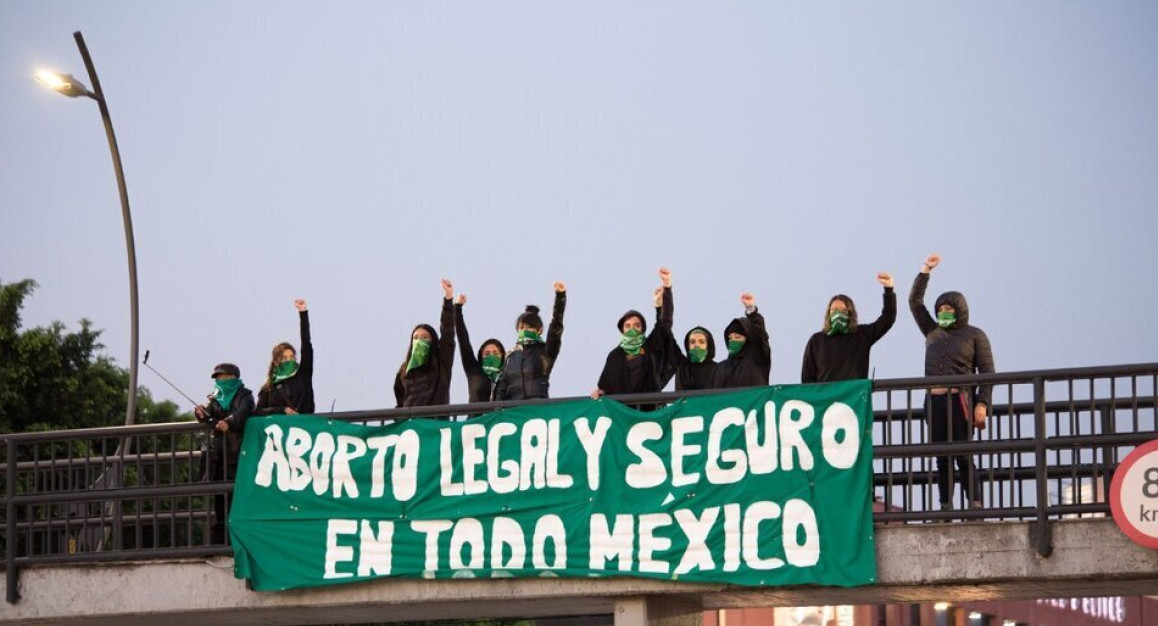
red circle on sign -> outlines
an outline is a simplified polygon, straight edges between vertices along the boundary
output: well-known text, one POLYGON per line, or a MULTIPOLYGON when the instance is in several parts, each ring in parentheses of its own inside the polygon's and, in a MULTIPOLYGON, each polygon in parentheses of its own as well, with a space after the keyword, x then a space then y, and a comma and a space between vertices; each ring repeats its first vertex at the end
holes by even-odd
POLYGON ((1136 463, 1148 454, 1158 452, 1158 439, 1139 446, 1126 457, 1115 472, 1111 482, 1110 501, 1113 519, 1120 529, 1134 542, 1147 548, 1158 548, 1158 536, 1146 534, 1133 523, 1123 508, 1122 499, 1122 487, 1126 477, 1136 463))

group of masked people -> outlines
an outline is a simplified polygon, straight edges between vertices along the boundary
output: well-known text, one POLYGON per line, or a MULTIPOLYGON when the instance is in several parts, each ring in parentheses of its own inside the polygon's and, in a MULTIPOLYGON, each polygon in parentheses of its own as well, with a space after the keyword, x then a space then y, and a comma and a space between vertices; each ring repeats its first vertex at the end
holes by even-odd
MULTIPOLYGON (((555 282, 551 319, 545 330, 539 307, 530 304, 515 320, 515 343, 508 349, 498 338, 487 338, 475 352, 464 317, 465 295, 455 296, 452 283, 444 278, 439 330, 426 323, 413 327, 405 356, 394 376, 393 387, 398 408, 447 405, 457 346, 471 402, 512 401, 549 397, 551 375, 561 350, 567 297, 565 283, 555 282)), ((608 354, 592 398, 662 391, 674 378, 676 391, 740 388, 770 384, 771 348, 764 320, 751 293, 740 295, 744 314, 729 321, 723 332, 727 355, 717 354, 715 338, 706 326, 694 325, 678 343, 673 333, 674 305, 671 271, 659 269, 660 284, 653 293, 656 325, 649 334, 646 315, 637 310, 626 311, 617 322, 620 341, 608 354)), ((297 300, 301 331, 300 354, 289 342, 275 345, 265 379, 256 399, 242 383, 238 366, 222 362, 212 370, 215 389, 208 402, 195 410, 196 419, 213 424, 219 444, 211 479, 231 480, 246 419, 251 415, 314 414, 313 355, 306 302, 297 300)), ((896 296, 891 275, 884 271, 876 276, 883 289, 881 315, 873 322, 861 323, 853 300, 842 293, 830 298, 820 330, 810 337, 803 354, 801 380, 804 384, 868 378, 871 348, 892 328, 896 317, 896 296)), ((926 344, 925 376, 937 376, 995 372, 991 347, 985 332, 970 324, 965 296, 953 290, 940 295, 930 312, 923 301, 931 272, 942 260, 934 253, 925 260, 909 294, 910 309, 926 344)), ((983 428, 991 406, 991 385, 974 388, 933 388, 929 392, 931 442, 968 441, 975 428, 983 428)), ((942 508, 952 508, 953 474, 950 465, 955 463, 970 507, 980 505, 980 483, 970 455, 937 457, 938 486, 942 508)), ((223 537, 224 525, 214 525, 214 538, 223 537)), ((227 504, 222 496, 214 508, 224 512, 227 504)))

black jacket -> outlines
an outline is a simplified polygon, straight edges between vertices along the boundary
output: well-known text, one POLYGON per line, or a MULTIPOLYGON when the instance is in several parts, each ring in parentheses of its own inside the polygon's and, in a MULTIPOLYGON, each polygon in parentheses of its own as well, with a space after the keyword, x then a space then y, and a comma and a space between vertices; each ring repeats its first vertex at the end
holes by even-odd
POLYGON ((552 317, 548 327, 545 342, 525 345, 517 345, 506 355, 503 370, 496 384, 494 400, 518 400, 549 397, 549 380, 555 362, 560 351, 564 327, 563 320, 566 303, 566 292, 556 292, 553 306, 552 317))
POLYGON ((665 307, 657 308, 657 327, 665 329, 667 344, 664 354, 667 358, 661 389, 674 377, 676 391, 708 389, 712 388, 712 381, 717 364, 714 360, 715 354, 715 345, 714 338, 708 330, 702 327, 691 328, 685 336, 682 350, 675 340, 670 326, 674 316, 674 296, 664 299, 665 307), (687 355, 690 335, 697 331, 705 334, 707 339, 707 356, 702 363, 692 363, 687 355), (666 329, 663 321, 666 313, 667 320, 666 329))
POLYGON ((245 426, 247 419, 254 412, 255 404, 252 391, 242 385, 234 395, 228 409, 223 408, 216 398, 210 399, 206 406, 208 417, 207 422, 214 425, 222 421, 228 422, 229 426, 228 432, 224 434, 214 429, 212 435, 215 441, 213 448, 214 453, 220 455, 227 453, 228 458, 235 460, 239 454, 245 426), (226 441, 227 445, 221 446, 222 439, 226 441))
MULTIPOLYGON (((627 353, 618 345, 608 355, 598 383, 598 388, 606 395, 614 395, 657 392, 661 390, 669 377, 664 374, 668 367, 667 352, 670 342, 673 306, 671 288, 664 288, 662 313, 660 323, 645 340, 639 356, 629 360, 627 353)), ((643 315, 629 311, 621 320, 632 315, 643 315)))
POLYGON ((449 404, 449 391, 455 352, 454 307, 451 300, 444 297, 440 321, 440 333, 436 332, 433 327, 422 323, 413 329, 424 328, 432 337, 431 351, 426 363, 409 371, 406 368, 411 356, 412 345, 408 346, 406 358, 396 374, 394 384, 394 390, 398 407, 436 406, 449 404))
MULTIPOLYGON (((823 331, 815 333, 810 339, 804 351, 801 379, 803 383, 828 382, 868 378, 870 349, 894 324, 896 317, 896 295, 893 287, 884 288, 882 313, 877 320, 868 324, 857 324, 856 330, 845 334, 828 335, 823 331)), ((854 309, 850 314, 851 322, 856 322, 854 309)))
MULTIPOLYGON (((990 343, 985 333, 980 329, 969 325, 969 313, 966 300, 961 293, 954 291, 946 292, 937 298, 934 310, 947 303, 955 309, 956 322, 947 329, 941 328, 934 317, 924 305, 924 298, 929 279, 929 273, 919 273, 914 282, 909 298, 909 306, 919 328, 925 337, 926 348, 925 359, 925 376, 937 376, 995 372, 995 365, 990 343)), ((971 391, 975 399, 991 407, 992 385, 985 385, 971 391)))
POLYGON ((745 345, 737 355, 729 355, 727 359, 717 365, 712 380, 712 388, 737 388, 768 385, 770 380, 771 358, 771 350, 764 319, 757 309, 743 317, 733 319, 725 329, 724 337, 726 342, 729 333, 738 332, 746 337, 745 345))
POLYGON ((313 414, 315 410, 315 401, 312 383, 313 365, 313 353, 308 315, 308 311, 301 311, 299 315, 301 339, 298 370, 293 376, 278 383, 273 383, 271 378, 259 391, 255 414, 259 415, 284 414, 287 407, 301 414, 313 414))
POLYGON ((474 352, 463 315, 462 305, 456 303, 455 308, 456 319, 455 326, 463 370, 467 377, 468 387, 469 403, 492 401, 495 384, 481 367, 482 351, 490 344, 496 345, 505 357, 506 351, 502 343, 495 339, 488 339, 481 345, 477 354, 474 352))

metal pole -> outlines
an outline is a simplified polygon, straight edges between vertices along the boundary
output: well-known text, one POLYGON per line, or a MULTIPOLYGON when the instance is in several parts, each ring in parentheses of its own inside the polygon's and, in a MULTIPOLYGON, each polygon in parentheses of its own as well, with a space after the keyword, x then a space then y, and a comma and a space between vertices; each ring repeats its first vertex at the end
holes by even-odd
POLYGON ((16 441, 9 439, 6 444, 6 529, 5 552, 6 578, 6 601, 10 604, 16 603, 20 598, 18 587, 18 568, 16 563, 17 539, 16 535, 17 521, 17 510, 15 506, 17 470, 16 441))
POLYGON ((81 32, 76 30, 74 36, 92 84, 93 97, 98 103, 105 129, 112 157, 119 192, 125 236, 129 276, 131 331, 131 340, 129 368, 130 375, 125 425, 135 424, 135 416, 138 385, 139 341, 139 311, 137 273, 134 234, 126 185, 118 146, 106 101, 95 68, 81 32))

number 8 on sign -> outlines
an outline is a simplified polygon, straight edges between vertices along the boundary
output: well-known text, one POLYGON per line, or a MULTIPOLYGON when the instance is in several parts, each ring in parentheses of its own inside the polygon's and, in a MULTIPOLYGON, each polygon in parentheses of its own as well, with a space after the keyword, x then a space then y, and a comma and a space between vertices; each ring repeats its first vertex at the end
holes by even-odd
POLYGON ((1110 499, 1113 518, 1121 530, 1134 542, 1145 547, 1158 548, 1158 439, 1138 447, 1125 458, 1116 471, 1111 482, 1110 499))

